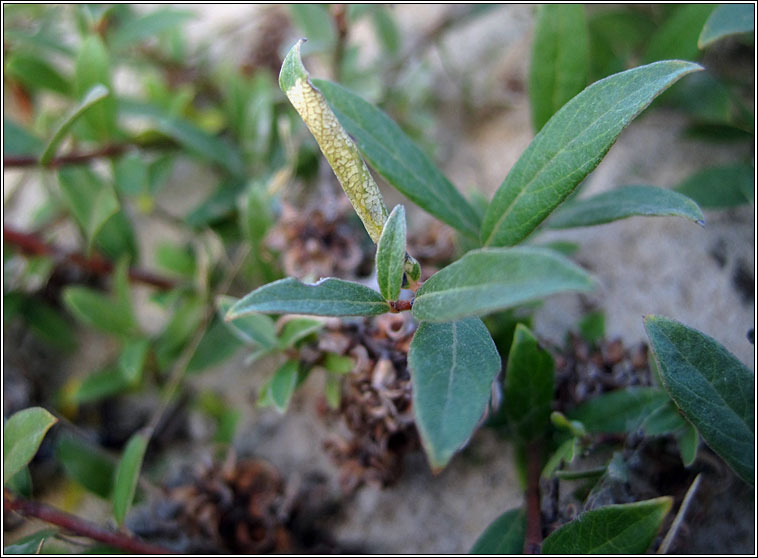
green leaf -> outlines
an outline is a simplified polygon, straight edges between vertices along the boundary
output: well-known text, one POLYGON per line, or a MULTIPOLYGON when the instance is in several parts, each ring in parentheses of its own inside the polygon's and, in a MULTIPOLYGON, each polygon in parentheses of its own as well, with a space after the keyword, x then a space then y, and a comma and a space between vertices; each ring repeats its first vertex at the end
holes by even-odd
POLYGON ((55 309, 42 300, 36 297, 30 297, 23 301, 23 312, 22 316, 33 332, 46 342, 65 351, 72 351, 76 346, 76 338, 75 333, 71 326, 71 322, 63 317, 60 310, 55 309))
POLYGON ((526 517, 524 509, 520 508, 507 511, 494 520, 479 537, 468 554, 522 554, 523 550, 526 532, 526 517))
MULTIPOLYGON (((91 95, 90 91, 99 84, 112 92, 111 71, 112 65, 109 53, 101 39, 98 35, 90 35, 82 44, 75 63, 74 89, 78 98, 83 99, 91 95)), ((114 94, 94 106, 84 114, 83 121, 89 139, 104 141, 111 139, 115 135, 117 124, 117 104, 114 94)))
POLYGON ((297 384, 299 366, 297 361, 292 360, 288 360, 274 373, 269 386, 271 399, 275 407, 282 413, 286 412, 288 406, 297 384))
POLYGON ((32 134, 23 127, 8 118, 3 118, 3 156, 22 156, 27 155, 36 156, 41 153, 44 147, 44 141, 32 134))
POLYGON ((589 65, 589 36, 584 6, 577 4, 549 4, 540 7, 537 18, 533 43, 532 59, 530 64, 529 89, 533 123, 535 131, 539 131, 552 116, 556 112, 568 101, 585 88, 587 84, 589 65))
POLYGON ((40 163, 44 165, 48 164, 55 155, 58 147, 77 120, 84 115, 89 115, 97 105, 110 95, 108 88, 101 84, 96 84, 84 94, 82 101, 69 112, 67 114, 58 125, 52 136, 46 145, 40 157, 40 163))
POLYGON ((576 187, 599 163, 622 131, 654 98, 684 75, 700 69, 698 65, 687 62, 673 60, 654 63, 610 76, 591 85, 563 106, 542 129, 516 163, 496 193, 484 217, 481 238, 484 245, 504 246, 516 244, 528 236, 576 187))
POLYGON ((136 332, 137 326, 135 319, 131 311, 125 313, 122 307, 107 297, 92 289, 76 286, 70 286, 63 290, 63 301, 68 310, 78 319, 87 325, 108 333, 117 334, 128 336, 136 332))
POLYGON ((148 164, 139 153, 129 153, 119 158, 114 164, 114 179, 117 190, 123 195, 135 197, 149 193, 148 164))
POLYGON ((411 343, 408 358, 413 388, 413 409, 417 427, 430 463, 434 470, 441 470, 449 461, 455 452, 467 442, 482 417, 491 395, 491 385, 501 366, 499 355, 487 329, 478 318, 469 318, 464 320, 444 323, 421 322, 411 343))
POLYGON ((651 436, 658 436, 675 432, 686 427, 687 423, 678 412, 676 407, 670 399, 658 408, 652 411, 644 421, 642 425, 646 435, 651 436))
POLYGON ((332 108, 340 123, 355 141, 358 148, 373 168, 393 186, 417 205, 432 215, 470 237, 476 237, 480 221, 477 212, 420 148, 384 113, 349 90, 329 81, 315 79, 314 83, 320 90, 332 108))
POLYGON ((230 321, 253 312, 305 314, 329 316, 369 316, 378 315, 389 311, 389 305, 379 293, 363 285, 334 278, 326 278, 314 284, 305 284, 294 278, 286 278, 263 286, 250 293, 234 304, 226 315, 226 320, 230 321))
POLYGON ((405 211, 403 205, 397 205, 392 211, 384 226, 377 246, 376 257, 377 280, 381 294, 389 301, 396 301, 400 294, 403 282, 406 247, 406 232, 405 211))
POLYGON ((713 338, 668 318, 651 315, 645 317, 644 324, 657 362, 664 388, 689 422, 693 424, 707 444, 728 463, 741 478, 752 485, 754 472, 754 376, 752 372, 713 338))
POLYGON ((471 315, 481 315, 508 308, 549 295, 569 290, 588 291, 593 287, 593 280, 584 270, 558 254, 546 249, 530 247, 512 248, 489 248, 472 251, 457 261, 439 271, 423 284, 417 292, 412 311, 415 317, 420 320, 441 321, 452 320, 471 315))
POLYGON ((104 369, 89 375, 81 384, 73 395, 72 400, 77 404, 83 404, 95 401, 121 393, 130 387, 117 366, 109 366, 104 369))
POLYGON ((754 200, 755 172, 751 164, 740 164, 711 167, 698 172, 686 179, 676 187, 676 191, 691 198, 705 209, 722 209, 746 204, 754 200))
MULTIPOLYGON (((252 312, 225 322, 230 331, 239 339, 245 343, 250 344, 250 343, 257 344, 266 349, 271 349, 277 346, 276 326, 271 318, 262 314, 252 312)), ((217 299, 217 308, 222 319, 227 315, 229 311, 239 300, 228 296, 219 296, 217 299)))
POLYGON ((587 198, 567 203, 552 215, 548 222, 549 228, 560 229, 598 225, 634 216, 677 216, 687 218, 702 225, 705 219, 698 206, 693 200, 678 192, 651 186, 635 185, 622 187, 587 198))
POLYGON ((292 347, 300 340, 320 330, 325 324, 321 321, 305 318, 294 318, 286 322, 282 327, 279 337, 279 347, 284 349, 292 347))
POLYGON ((107 500, 112 494, 115 470, 114 461, 100 449, 69 435, 60 437, 56 450, 56 457, 69 477, 91 492, 107 500))
POLYGON ((115 474, 113 490, 113 509, 114 517, 119 526, 122 525, 133 500, 142 464, 149 440, 149 436, 142 431, 133 435, 128 441, 119 463, 115 474))
POLYGON ((541 473, 541 477, 547 479, 551 478, 563 463, 572 463, 576 456, 580 455, 581 451, 579 440, 577 437, 571 437, 563 442, 547 460, 541 473))
POLYGON ((122 26, 117 28, 109 37, 111 47, 115 50, 121 50, 155 36, 167 30, 178 26, 195 17, 194 12, 166 9, 160 9, 135 18, 130 20, 122 26))
POLYGON ((562 526, 543 541, 541 552, 545 554, 642 554, 646 552, 653 541, 671 507, 673 500, 669 497, 662 497, 640 502, 608 506, 583 513, 577 519, 562 526))
POLYGON ((67 96, 71 94, 71 86, 69 80, 61 75, 56 69, 45 60, 34 55, 26 53, 14 53, 7 62, 6 69, 7 73, 23 83, 30 89, 46 89, 67 96))
POLYGON ((658 388, 634 386, 602 394, 586 401, 567 414, 570 419, 581 422, 589 433, 624 433, 633 431, 640 427, 650 413, 665 404, 668 399, 664 391, 658 388))
POLYGON ((46 410, 40 407, 31 407, 14 413, 4 424, 3 435, 3 480, 8 480, 30 463, 37 451, 46 433, 58 419, 46 410))
POLYGON ((137 385, 141 382, 142 374, 149 344, 148 339, 137 339, 126 343, 118 359, 118 369, 127 384, 132 387, 137 385))
POLYGON ((166 270, 187 278, 192 278, 196 271, 195 257, 191 246, 178 246, 172 243, 163 242, 156 246, 154 258, 157 265, 166 270))
POLYGON ((33 498, 33 492, 32 479, 28 466, 25 466, 9 479, 5 482, 5 488, 26 498, 33 498))
POLYGON ((699 436, 697 430, 690 423, 686 423, 685 429, 678 437, 679 448, 683 464, 686 467, 690 467, 696 460, 699 441, 699 436))
POLYGON ((103 225, 95 239, 95 246, 102 254, 112 261, 116 261, 123 257, 127 257, 132 261, 137 260, 138 248, 131 220, 127 216, 122 208, 110 217, 103 225))
POLYGON ((644 57, 645 62, 668 59, 696 60, 700 54, 698 47, 698 37, 705 23, 714 8, 715 4, 684 4, 676 7, 667 20, 662 23, 650 39, 644 57))
POLYGON ((583 316, 578 325, 580 333, 583 339, 596 346, 600 344, 605 337, 605 313, 601 310, 589 312, 584 316, 583 316))
POLYGON ((3 550, 5 554, 14 555, 20 554, 29 555, 39 554, 43 547, 45 540, 55 535, 59 530, 55 528, 50 528, 41 530, 22 538, 7 546, 5 546, 3 550))
POLYGON ((725 4, 718 6, 713 10, 705 23, 699 36, 697 45, 701 49, 724 37, 735 34, 746 33, 754 31, 755 4, 725 4))
POLYGON ((89 246, 91 247, 107 220, 119 210, 119 202, 110 184, 102 181, 89 167, 79 166, 70 166, 60 170, 58 175, 60 186, 64 201, 85 234, 89 246))
POLYGON ((232 357, 243 345, 243 342, 238 339, 232 332, 226 323, 221 319, 215 316, 202 338, 187 367, 187 373, 194 373, 200 372, 217 365, 232 357))
POLYGON ((223 139, 213 136, 189 121, 168 116, 158 117, 154 124, 159 131, 173 139, 189 151, 204 159, 215 162, 234 176, 239 177, 244 175, 245 171, 243 160, 237 148, 223 139))
POLYGON ((552 356, 540 346, 537 339, 531 331, 522 324, 517 324, 506 367, 504 403, 510 430, 522 441, 531 442, 544 435, 550 424, 551 403, 553 399, 555 366, 552 356))
POLYGON ((381 44, 385 52, 390 55, 394 55, 398 53, 402 42, 402 37, 394 18, 390 11, 389 7, 381 6, 376 6, 376 9, 372 10, 371 15, 375 33, 381 44))

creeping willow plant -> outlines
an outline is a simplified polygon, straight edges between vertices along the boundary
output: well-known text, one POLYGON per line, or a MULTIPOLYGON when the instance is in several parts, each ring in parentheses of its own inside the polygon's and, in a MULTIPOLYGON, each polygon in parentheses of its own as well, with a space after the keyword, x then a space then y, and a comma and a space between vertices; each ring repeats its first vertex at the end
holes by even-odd
MULTIPOLYGON (((440 470, 467 441, 485 411, 490 395, 490 387, 502 364, 490 334, 479 317, 558 292, 591 290, 595 282, 584 270, 554 251, 534 246, 512 247, 527 238, 597 165, 623 128, 660 93, 681 77, 700 68, 696 64, 680 61, 663 61, 611 76, 585 89, 552 117, 508 175, 481 219, 480 214, 386 115, 341 86, 323 80, 311 80, 300 59, 301 40, 289 52, 282 65, 279 84, 311 131, 373 241, 377 243, 376 264, 380 293, 364 285, 329 277, 309 286, 291 277, 262 286, 235 303, 227 313, 227 321, 257 312, 310 314, 330 316, 370 316, 409 309, 420 322, 407 358, 413 385, 413 406, 416 423, 432 468, 440 470), (362 155, 385 179, 422 208, 484 247, 472 250, 418 287, 419 266, 406 252, 404 209, 399 205, 388 216, 386 206, 362 155), (416 292, 412 301, 397 301, 403 285, 416 292)), ((687 215, 696 221, 703 218, 698 209, 690 207, 687 215)))

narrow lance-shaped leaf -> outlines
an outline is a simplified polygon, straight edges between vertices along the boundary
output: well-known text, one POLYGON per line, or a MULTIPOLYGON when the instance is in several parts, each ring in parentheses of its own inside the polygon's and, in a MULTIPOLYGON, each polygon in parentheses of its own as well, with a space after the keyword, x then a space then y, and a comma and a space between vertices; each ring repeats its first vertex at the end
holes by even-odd
POLYGON ((442 469, 457 451, 468 441, 485 410, 491 394, 491 384, 500 369, 500 358, 494 343, 486 327, 478 318, 469 318, 464 320, 442 323, 421 322, 410 346, 408 360, 413 386, 413 409, 416 422, 429 462, 434 470, 442 469))
POLYGON ((399 297, 403 283, 406 243, 406 232, 405 211, 403 205, 399 205, 394 208, 385 224, 379 240, 377 244, 376 261, 377 280, 381 294, 388 300, 393 301, 399 297))
POLYGON ((675 60, 655 63, 610 76, 591 85, 561 108, 542 129, 516 163, 496 193, 486 212, 482 226, 481 238, 484 245, 503 246, 516 244, 533 232, 540 224, 576 187, 600 162, 620 133, 655 97, 683 76, 702 68, 696 64, 675 60))
POLYGON ((132 19, 111 34, 110 43, 114 50, 123 49, 146 39, 156 36, 162 32, 177 26, 196 16, 193 12, 165 9, 161 9, 132 19))
POLYGON ((697 204, 685 195, 667 189, 641 185, 637 186, 632 185, 616 189, 587 198, 567 203, 555 212, 548 222, 549 227, 557 229, 598 225, 634 216, 677 216, 686 218, 702 225, 705 219, 697 204))
POLYGON ((612 505, 586 512, 581 515, 575 520, 564 525, 547 537, 542 544, 541 553, 546 554, 644 554, 652 543, 672 505, 672 500, 669 496, 628 504, 612 505))
POLYGON ((294 278, 285 278, 262 286, 239 300, 226 314, 226 320, 230 321, 251 312, 304 314, 328 316, 371 316, 389 312, 389 304, 379 293, 363 285, 334 278, 327 278, 311 285, 305 284, 294 278))
POLYGON ((3 426, 3 481, 8 481, 31 461, 38 449, 47 431, 57 422, 57 418, 41 407, 32 407, 14 413, 3 426))
POLYGON ((149 440, 149 436, 144 432, 139 432, 130 437, 116 471, 113 490, 113 511, 117 524, 122 525, 133 500, 142 464, 149 440))
POLYGON ((536 132, 540 130, 553 114, 587 85, 589 66, 589 35, 584 6, 577 4, 549 4, 540 7, 537 18, 530 67, 529 90, 533 124, 536 132))
POLYGON ((320 91, 313 86, 302 63, 300 53, 302 38, 290 51, 283 62, 279 78, 280 87, 307 125, 329 163, 372 240, 377 243, 388 213, 380 191, 349 135, 342 127, 320 91))
POLYGON ((515 330, 506 368, 505 385, 505 410, 511 431, 523 442, 530 442, 544 435, 550 424, 551 405, 554 389, 554 362, 552 356, 544 349, 540 347, 537 339, 531 331, 522 324, 518 324, 515 330))
POLYGON ((644 321, 646 331, 658 365, 663 386, 689 422, 693 424, 707 444, 728 463, 743 480, 753 485, 754 465, 754 374, 714 339, 696 330, 662 316, 647 316, 644 321))
POLYGON ((340 123, 355 140, 359 149, 374 169, 382 175, 388 182, 422 209, 471 238, 477 238, 481 219, 476 210, 417 145, 384 113, 349 90, 337 84, 324 80, 314 79, 314 83, 321 91, 334 111, 340 123))
POLYGON ((60 74, 55 67, 50 64, 44 59, 31 54, 23 53, 14 53, 11 58, 7 61, 6 70, 7 73, 25 84, 32 89, 47 89, 61 94, 67 96, 71 93, 71 86, 70 81, 60 74))
POLYGON ((552 294, 569 290, 588 291, 593 288, 593 278, 578 266, 555 252, 546 249, 530 247, 512 248, 489 248, 472 251, 456 262, 442 269, 425 282, 418 291, 413 306, 413 314, 418 320, 441 321, 452 320, 471 315, 482 315, 511 307, 552 294))
POLYGON ((107 87, 101 84, 97 84, 92 87, 84 96, 81 102, 70 111, 61 121, 45 147, 40 158, 40 163, 45 166, 54 156, 59 145, 76 121, 92 107, 107 97, 110 93, 107 87))
POLYGON ((468 554, 521 554, 523 550, 526 531, 526 516, 523 509, 513 509, 504 513, 492 522, 477 540, 468 554))
POLYGON ((726 4, 716 7, 711 14, 703 27, 698 40, 698 47, 702 49, 708 46, 714 42, 724 37, 735 34, 752 32, 754 29, 755 5, 751 3, 743 4, 726 4))

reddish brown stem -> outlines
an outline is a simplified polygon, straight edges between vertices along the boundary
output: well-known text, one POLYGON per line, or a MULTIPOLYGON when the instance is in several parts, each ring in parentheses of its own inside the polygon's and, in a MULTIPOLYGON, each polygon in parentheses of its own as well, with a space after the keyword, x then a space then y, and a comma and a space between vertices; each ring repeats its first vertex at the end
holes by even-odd
POLYGON ((4 491, 4 510, 13 511, 28 517, 33 517, 60 527, 72 533, 136 554, 152 555, 157 554, 175 554, 171 550, 145 542, 128 535, 108 530, 93 523, 45 504, 24 499, 4 491))
POLYGON ((527 524, 524 548, 524 554, 539 554, 542 540, 541 506, 540 489, 539 485, 542 466, 541 451, 541 445, 537 442, 532 442, 527 448, 527 490, 526 495, 527 517, 527 524))
POLYGON ((412 301, 404 300, 400 300, 396 301, 389 301, 390 309, 390 313, 398 313, 403 311, 407 311, 411 310, 412 306, 412 301))
MULTIPOLYGON (((57 168, 61 166, 85 163, 98 158, 113 157, 117 156, 125 152, 130 146, 126 144, 113 144, 88 152, 74 152, 52 158, 45 166, 48 168, 57 168)), ((35 156, 4 156, 3 163, 5 168, 16 168, 31 167, 40 165, 39 158, 35 156)))
MULTIPOLYGON (((113 264, 100 256, 87 257, 82 254, 67 252, 57 246, 47 243, 35 234, 18 231, 10 227, 3 226, 3 239, 5 243, 15 246, 24 254, 38 256, 51 256, 57 260, 72 264, 86 271, 99 275, 109 275, 113 270, 113 264)), ((147 284, 160 289, 167 290, 177 286, 173 280, 139 269, 130 269, 129 277, 132 282, 147 284)))

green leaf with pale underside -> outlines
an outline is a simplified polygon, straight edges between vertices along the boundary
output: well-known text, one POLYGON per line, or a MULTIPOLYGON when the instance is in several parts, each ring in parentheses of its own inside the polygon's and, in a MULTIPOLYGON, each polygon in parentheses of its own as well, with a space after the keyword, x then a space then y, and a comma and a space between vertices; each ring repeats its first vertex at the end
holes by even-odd
POLYGON ((689 422, 693 424, 707 444, 729 464, 740 477, 748 483, 753 484, 754 468, 754 374, 742 363, 711 337, 668 318, 652 315, 645 318, 644 323, 659 370, 663 386, 689 422))
POLYGON ((561 108, 542 129, 516 163, 496 193, 486 212, 482 225, 481 239, 484 246, 505 246, 517 244, 534 231, 548 216, 600 162, 623 129, 663 91, 686 74, 701 69, 697 64, 673 60, 654 63, 610 76, 591 85, 561 108))
POLYGON ((641 185, 633 185, 620 188, 565 204, 551 216, 547 226, 554 229, 592 226, 611 222, 633 216, 677 216, 689 219, 703 225, 704 217, 697 204, 685 195, 667 189, 641 185))
POLYGON ((426 454, 433 469, 438 470, 445 466, 457 450, 467 442, 484 412, 491 394, 491 385, 501 366, 499 354, 487 329, 479 318, 469 318, 464 320, 441 323, 421 322, 410 346, 408 361, 413 387, 413 409, 416 422, 426 454))
POLYGON ((403 283, 406 243, 406 232, 405 211, 403 205, 399 205, 394 208, 385 224, 377 246, 376 259, 377 280, 381 294, 388 300, 393 301, 398 299, 403 283))
POLYGON ((262 286, 239 300, 226 314, 226 321, 232 320, 251 312, 286 314, 304 314, 330 316, 369 316, 378 315, 389 311, 389 305, 381 294, 363 285, 334 278, 324 279, 314 284, 305 284, 294 278, 286 278, 262 286))
MULTIPOLYGON (((225 325, 237 338, 246 343, 254 343, 259 345, 265 349, 271 349, 277 346, 276 326, 271 318, 263 314, 250 312, 238 318, 226 321, 225 325)), ((219 296, 216 301, 220 316, 224 318, 232 307, 238 302, 238 299, 227 296, 219 296)))
POLYGON ((473 315, 482 315, 515 306, 556 293, 572 290, 577 291, 590 291, 593 287, 593 281, 590 275, 569 260, 550 250, 532 247, 488 248, 468 252, 464 257, 439 271, 423 284, 417 293, 413 306, 413 314, 418 320, 447 321, 473 315))
POLYGON ((530 69, 529 84, 529 91, 533 123, 535 131, 539 131, 555 112, 583 89, 587 84, 589 65, 589 35, 584 6, 577 4, 549 4, 540 7, 537 18, 530 69))
POLYGON ((469 237, 476 237, 480 222, 477 212, 421 149, 407 137, 397 124, 384 113, 349 90, 337 84, 324 80, 314 79, 313 83, 318 87, 332 108, 340 123, 355 141, 357 147, 373 168, 398 190, 421 208, 469 237))
POLYGON ((672 500, 669 496, 627 504, 611 505, 583 513, 575 520, 564 525, 547 537, 542 544, 541 553, 546 554, 644 554, 652 543, 663 521, 672 506, 672 500))

